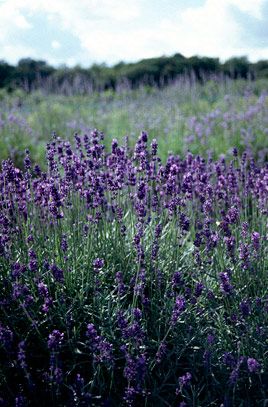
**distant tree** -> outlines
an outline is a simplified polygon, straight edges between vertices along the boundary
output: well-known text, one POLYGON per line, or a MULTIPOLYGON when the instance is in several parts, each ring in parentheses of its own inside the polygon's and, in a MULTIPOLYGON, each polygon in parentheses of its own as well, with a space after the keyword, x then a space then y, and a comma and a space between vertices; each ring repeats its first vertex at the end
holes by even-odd
POLYGON ((182 75, 194 76, 197 80, 202 81, 206 80, 213 75, 223 74, 234 79, 241 78, 268 78, 268 61, 264 60, 251 64, 245 56, 239 57, 234 57, 221 64, 218 58, 214 58, 195 56, 188 58, 179 53, 169 57, 165 56, 154 58, 143 59, 135 63, 126 63, 122 61, 111 67, 104 64, 94 64, 88 68, 84 68, 79 65, 71 68, 63 65, 56 69, 42 60, 35 60, 31 58, 26 58, 22 59, 18 62, 17 66, 13 66, 4 61, 0 61, 0 88, 6 88, 10 90, 18 87, 30 92, 35 89, 40 88, 46 89, 49 92, 59 92, 67 94, 76 93, 82 94, 87 93, 93 90, 98 91, 109 89, 114 89, 119 85, 123 83, 127 83, 132 87, 136 87, 142 85, 153 85, 162 86, 182 75))
POLYGON ((268 61, 266 60, 261 60, 252 65, 252 69, 254 72, 254 76, 257 78, 268 78, 268 61))
POLYGON ((243 57, 234 57, 229 59, 224 63, 222 68, 224 73, 224 74, 229 76, 233 79, 243 78, 246 79, 249 75, 251 71, 250 66, 250 64, 246 56, 241 56, 243 57))
POLYGON ((220 69, 220 63, 218 58, 201 57, 197 56, 193 56, 188 59, 188 70, 192 70, 198 80, 204 79, 206 76, 219 73, 220 69))
POLYGON ((52 74, 56 69, 48 65, 45 61, 39 60, 34 60, 30 58, 24 58, 19 61, 17 66, 15 70, 15 75, 16 83, 22 85, 25 89, 31 91, 33 84, 37 84, 52 74))
POLYGON ((2 60, 1 62, 0 60, 0 88, 9 87, 11 86, 11 83, 14 75, 15 69, 15 67, 9 64, 2 60))

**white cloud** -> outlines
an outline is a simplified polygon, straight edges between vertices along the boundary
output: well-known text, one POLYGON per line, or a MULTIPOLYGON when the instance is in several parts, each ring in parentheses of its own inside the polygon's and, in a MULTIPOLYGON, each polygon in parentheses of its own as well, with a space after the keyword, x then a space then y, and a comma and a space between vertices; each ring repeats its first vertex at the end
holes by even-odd
POLYGON ((165 34, 166 42, 170 50, 177 50, 186 56, 190 56, 194 54, 218 57, 225 59, 235 55, 248 55, 252 60, 256 60, 256 56, 264 58, 268 58, 267 48, 257 52, 253 49, 248 48, 246 44, 241 43, 241 27, 239 21, 236 21, 231 6, 235 6, 240 10, 248 14, 257 18, 261 18, 261 8, 265 0, 206 0, 202 6, 198 7, 189 7, 183 11, 178 13, 173 19, 163 20, 161 24, 161 31, 165 34))
POLYGON ((262 18, 261 10, 262 12, 262 7, 265 3, 265 0, 226 0, 226 3, 234 6, 238 8, 242 11, 251 15, 258 19, 262 18))
POLYGON ((23 15, 18 14, 14 16, 14 22, 15 26, 16 26, 21 29, 26 29, 31 28, 31 24, 29 24, 29 23, 23 15))
POLYGON ((11 45, 6 45, 2 47, 1 52, 5 59, 9 62, 13 64, 17 63, 19 59, 21 59, 30 56, 38 59, 38 56, 36 52, 33 48, 18 44, 14 45, 10 44, 11 45))
POLYGON ((61 45, 58 41, 54 40, 53 40, 51 44, 52 48, 56 50, 62 47, 61 46, 61 45))
MULTIPOLYGON (((78 62, 107 61, 111 63, 121 60, 130 60, 180 52, 187 56, 194 54, 212 56, 220 56, 223 60, 233 55, 248 54, 251 59, 262 58, 268 58, 267 48, 255 50, 246 47, 241 41, 241 25, 235 18, 231 8, 235 7, 247 14, 261 20, 262 16, 262 7, 266 0, 205 0, 201 6, 187 6, 187 1, 181 9, 178 0, 178 11, 163 19, 156 22, 149 19, 145 19, 143 15, 146 0, 78 0, 22 0, 9 0, 5 3, 0 5, 0 46, 7 46, 12 30, 30 28, 26 16, 37 12, 46 15, 49 20, 55 21, 60 29, 68 30, 75 37, 79 40, 81 47, 85 50, 84 61, 74 61, 78 62)), ((55 40, 51 44, 52 49, 58 49, 62 44, 55 40)), ((151 7, 156 7, 155 2, 151 0, 151 7)), ((73 61, 73 58, 69 56, 69 61, 73 61)), ((40 53, 43 48, 40 44, 40 53)))

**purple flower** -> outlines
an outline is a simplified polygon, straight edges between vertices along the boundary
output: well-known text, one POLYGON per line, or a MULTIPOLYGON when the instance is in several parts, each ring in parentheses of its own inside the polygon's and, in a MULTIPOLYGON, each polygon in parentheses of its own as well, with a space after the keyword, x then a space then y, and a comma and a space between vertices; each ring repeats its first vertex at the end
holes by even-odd
POLYGON ((242 261, 243 265, 243 268, 246 269, 249 267, 250 249, 250 248, 248 244, 241 243, 239 247, 239 256, 242 261))
POLYGON ((227 219, 230 224, 235 224, 237 221, 239 217, 239 212, 237 208, 235 207, 231 207, 228 211, 227 215, 227 219))
POLYGON ((204 284, 201 282, 197 282, 199 283, 196 283, 195 287, 195 291, 194 293, 197 298, 201 296, 199 295, 201 295, 204 288, 204 284))
POLYGON ((91 323, 87 325, 87 329, 86 334, 88 338, 89 338, 91 342, 96 341, 98 337, 97 332, 95 328, 94 324, 91 323))
POLYGON ((247 236, 248 231, 249 227, 248 223, 247 222, 243 222, 242 225, 242 233, 241 233, 243 238, 246 238, 247 236))
POLYGON ((238 156, 238 151, 236 147, 234 147, 233 150, 233 156, 236 157, 238 156))
POLYGON ((179 222, 181 227, 183 231, 189 231, 190 225, 190 221, 188 216, 183 213, 182 212, 180 216, 180 220, 179 222))
POLYGON ((25 155, 26 153, 24 160, 24 166, 26 170, 26 171, 31 169, 31 161, 29 153, 30 155, 30 153, 28 149, 26 150, 25 151, 25 155))
POLYGON ((38 283, 38 290, 39 294, 43 297, 47 297, 48 295, 48 289, 47 285, 42 282, 38 283))
POLYGON ((142 311, 138 308, 134 308, 133 311, 134 318, 137 320, 140 320, 142 317, 142 311))
POLYGON ((231 373, 229 379, 229 381, 231 385, 235 385, 236 384, 239 377, 239 369, 235 368, 231 373))
POLYGON ((235 246, 236 242, 234 237, 232 236, 225 236, 224 239, 224 241, 227 247, 228 253, 229 251, 230 256, 233 256, 234 254, 235 246))
POLYGON ((147 363, 145 355, 143 354, 135 356, 129 355, 131 354, 126 353, 126 365, 124 371, 124 376, 129 382, 133 382, 140 385, 144 380, 146 371, 146 367, 147 363))
POLYGON ((251 310, 250 308, 250 304, 248 300, 245 300, 241 301, 241 302, 239 306, 241 312, 244 318, 248 316, 249 316, 251 310))
POLYGON ((179 378, 179 382, 180 386, 188 386, 190 383, 192 379, 192 377, 191 373, 187 372, 186 373, 186 374, 180 377, 179 378))
POLYGON ((67 252, 68 248, 67 236, 65 235, 63 235, 61 241, 60 246, 62 250, 64 253, 67 252))
POLYGON ((135 321, 131 324, 124 330, 123 335, 125 339, 130 339, 135 342, 142 342, 144 337, 144 332, 141 326, 139 321, 135 321))
POLYGON ((248 358, 247 360, 247 364, 249 372, 254 373, 255 373, 259 370, 260 366, 259 362, 256 359, 252 358, 248 358))
POLYGON ((47 313, 53 304, 53 299, 50 297, 46 297, 44 300, 44 302, 41 308, 41 309, 43 313, 47 313))
POLYGON ((167 350, 167 345, 163 342, 161 342, 156 353, 156 359, 157 363, 160 363, 163 359, 166 354, 167 350))
POLYGON ((94 324, 91 323, 87 325, 86 337, 87 335, 88 339, 88 343, 93 353, 93 357, 95 362, 98 363, 102 363, 102 362, 106 363, 108 362, 113 363, 113 349, 112 344, 109 343, 106 339, 99 335, 98 334, 96 329, 95 328, 94 324))
POLYGON ((146 194, 146 186, 145 182, 142 181, 138 186, 137 196, 139 200, 143 200, 145 198, 146 194))
POLYGON ((26 398, 24 396, 20 395, 18 395, 15 399, 15 407, 26 407, 28 403, 27 402, 26 398))
POLYGON ((96 271, 102 269, 104 265, 104 259, 99 258, 95 258, 97 259, 93 260, 93 266, 95 270, 96 271))
POLYGON ((211 334, 208 334, 207 339, 208 344, 211 345, 214 343, 215 339, 215 335, 211 334))
POLYGON ((59 268, 59 267, 54 264, 53 263, 50 267, 50 269, 54 277, 57 282, 63 282, 64 278, 64 274, 63 270, 59 268))
POLYGON ((57 384, 61 384, 63 381, 63 372, 61 368, 52 366, 50 368, 50 380, 55 383, 57 384))
POLYGON ((173 290, 175 290, 182 286, 183 285, 182 274, 178 271, 176 272, 175 272, 172 278, 172 286, 173 290))
POLYGON ((26 267, 23 265, 17 262, 12 265, 12 276, 13 278, 17 278, 21 276, 26 271, 26 267))
POLYGON ((230 283, 230 281, 229 276, 227 272, 221 272, 219 275, 221 283, 220 286, 221 290, 223 293, 228 295, 228 294, 232 293, 233 289, 233 287, 230 283))
POLYGON ((137 390, 132 386, 128 386, 125 390, 123 398, 127 406, 132 406, 135 400, 137 394, 137 390))
POLYGON ((233 367, 235 366, 235 359, 231 352, 225 352, 223 355, 223 360, 224 364, 232 368, 233 367))
POLYGON ((260 234, 257 232, 253 232, 251 236, 251 240, 253 244, 253 246, 256 252, 259 250, 260 246, 260 234))
POLYGON ((58 330, 53 330, 51 334, 49 334, 48 344, 48 348, 52 350, 54 350, 58 349, 60 345, 61 345, 64 338, 64 333, 62 333, 58 330))
POLYGON ((158 144, 156 140, 154 139, 153 138, 151 145, 151 151, 153 156, 155 156, 157 154, 158 144))
POLYGON ((19 364, 22 369, 26 369, 27 366, 26 361, 25 346, 25 342, 23 341, 21 341, 18 346, 18 360, 19 364))
POLYGON ((112 153, 115 154, 118 146, 118 142, 117 139, 113 139, 112 142, 111 146, 112 148, 112 153))
POLYGON ((116 277, 117 289, 119 294, 124 294, 126 290, 125 284, 124 284, 123 280, 123 276, 122 272, 117 272, 115 276, 116 277))
POLYGON ((178 319, 181 314, 185 309, 186 302, 184 297, 182 296, 177 296, 174 307, 172 313, 171 321, 172 325, 175 325, 178 320, 178 319))
POLYGON ((30 271, 37 271, 38 265, 37 260, 37 256, 34 250, 32 249, 30 249, 28 253, 29 259, 29 267, 30 271))
POLYGON ((144 131, 142 131, 140 137, 140 138, 142 141, 142 142, 146 143, 148 139, 148 136, 146 132, 144 131))

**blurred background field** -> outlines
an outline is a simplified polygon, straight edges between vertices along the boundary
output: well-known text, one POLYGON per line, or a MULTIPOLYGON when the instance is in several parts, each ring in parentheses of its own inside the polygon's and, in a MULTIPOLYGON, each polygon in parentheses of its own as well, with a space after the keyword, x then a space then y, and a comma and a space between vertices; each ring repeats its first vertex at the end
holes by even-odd
POLYGON ((235 146, 239 151, 250 150, 256 159, 263 161, 267 158, 268 144, 268 79, 260 79, 255 81, 226 79, 210 80, 203 83, 194 79, 184 77, 163 88, 155 86, 141 86, 135 90, 125 86, 115 90, 110 89, 102 92, 93 92, 87 95, 71 95, 46 94, 40 90, 28 94, 19 88, 11 93, 4 89, 0 90, 0 159, 12 158, 18 166, 22 166, 25 148, 29 148, 34 162, 45 162, 45 147, 54 132, 62 138, 72 140, 75 133, 87 134, 95 128, 105 133, 105 142, 110 144, 114 137, 121 141, 127 136, 129 147, 133 146, 138 135, 143 130, 148 132, 150 140, 158 138, 160 157, 165 159, 169 153, 183 154, 189 150, 193 153, 216 158, 223 154, 228 157, 235 146))

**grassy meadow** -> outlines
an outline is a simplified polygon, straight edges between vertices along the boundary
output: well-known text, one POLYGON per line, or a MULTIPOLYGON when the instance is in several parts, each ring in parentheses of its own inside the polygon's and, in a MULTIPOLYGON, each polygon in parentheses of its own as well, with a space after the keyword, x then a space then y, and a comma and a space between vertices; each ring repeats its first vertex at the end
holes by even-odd
POLYGON ((229 154, 235 145, 240 152, 249 147, 258 153, 267 147, 267 103, 268 81, 260 80, 255 82, 235 81, 209 81, 204 85, 194 82, 182 80, 171 86, 161 89, 149 87, 144 87, 136 90, 120 89, 116 92, 110 90, 102 93, 94 93, 88 96, 76 96, 46 95, 37 92, 29 95, 18 90, 9 96, 3 90, 0 96, 0 159, 9 157, 22 164, 24 149, 28 147, 36 160, 44 160, 44 151, 46 144, 51 138, 53 132, 66 139, 72 140, 75 133, 84 134, 96 129, 105 133, 105 145, 109 145, 112 139, 117 138, 120 142, 127 136, 130 144, 133 148, 137 137, 142 130, 147 131, 150 139, 158 138, 160 157, 167 158, 168 153, 183 154, 189 150, 195 154, 210 154, 217 158, 220 154, 229 154))
POLYGON ((11 94, 2 91, 0 97, 0 255, 0 406, 92 406, 265 407, 268 402, 268 97, 268 81, 210 81, 202 85, 194 81, 182 80, 162 89, 145 87, 134 90, 126 88, 83 96, 15 92, 11 94))

